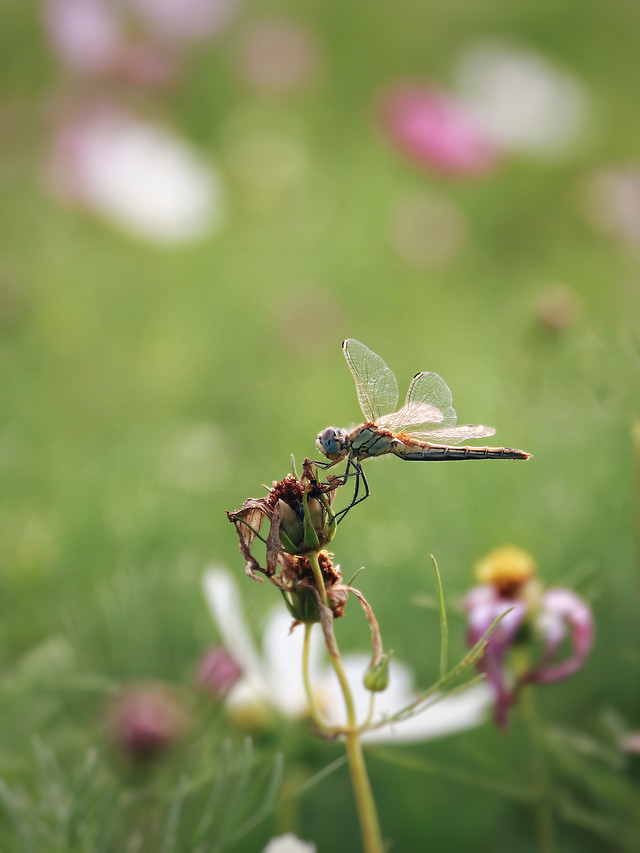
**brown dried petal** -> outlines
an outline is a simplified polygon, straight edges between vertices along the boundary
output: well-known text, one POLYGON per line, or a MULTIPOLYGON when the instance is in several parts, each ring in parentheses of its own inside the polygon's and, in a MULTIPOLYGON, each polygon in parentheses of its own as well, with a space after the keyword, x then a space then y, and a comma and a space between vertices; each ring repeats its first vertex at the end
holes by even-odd
POLYGON ((254 573, 258 571, 265 574, 269 574, 268 570, 262 567, 251 553, 251 548, 256 537, 260 531, 264 518, 272 519, 273 509, 266 499, 256 499, 250 498, 245 501, 241 509, 233 512, 227 512, 229 520, 234 523, 239 540, 239 549, 245 560, 247 574, 254 579, 258 579, 254 573))
POLYGON ((340 584, 327 588, 327 594, 328 598, 331 603, 331 608, 333 612, 334 618, 339 618, 343 616, 349 593, 349 588, 340 584))
POLYGON ((267 573, 270 577, 276 573, 276 568, 281 547, 280 533, 281 517, 281 512, 279 502, 275 506, 271 520, 271 524, 266 544, 267 568, 267 573))

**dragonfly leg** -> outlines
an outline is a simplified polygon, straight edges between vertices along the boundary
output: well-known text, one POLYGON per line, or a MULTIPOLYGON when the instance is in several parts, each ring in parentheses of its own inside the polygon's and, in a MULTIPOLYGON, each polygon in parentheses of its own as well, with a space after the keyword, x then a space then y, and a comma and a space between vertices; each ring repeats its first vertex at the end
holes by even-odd
POLYGON ((346 507, 336 514, 337 523, 339 523, 353 507, 365 500, 370 495, 370 491, 367 479, 363 470, 359 462, 349 459, 345 472, 342 476, 344 483, 348 477, 355 476, 355 484, 354 493, 351 502, 346 507), (364 494, 360 496, 360 488, 361 482, 364 490, 364 494), (352 472, 348 469, 354 468, 352 472))

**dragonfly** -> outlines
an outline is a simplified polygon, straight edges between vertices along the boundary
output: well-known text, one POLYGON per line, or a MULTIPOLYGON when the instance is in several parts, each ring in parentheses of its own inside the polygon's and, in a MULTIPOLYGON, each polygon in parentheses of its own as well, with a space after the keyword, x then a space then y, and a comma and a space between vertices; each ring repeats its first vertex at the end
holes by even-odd
POLYGON ((391 454, 408 461, 443 461, 493 459, 528 460, 532 454, 517 449, 502 447, 454 446, 464 441, 488 437, 496 432, 492 427, 475 424, 457 425, 457 413, 453 406, 452 394, 445 380, 435 372, 419 372, 412 378, 403 407, 397 409, 399 394, 396 377, 380 356, 356 339, 346 339, 341 346, 354 379, 359 403, 365 422, 349 430, 329 426, 317 435, 316 448, 330 461, 322 464, 326 469, 347 459, 346 471, 339 479, 343 485, 350 476, 355 476, 355 488, 351 504, 335 515, 340 520, 354 506, 367 498, 371 492, 361 464, 364 459, 391 454), (360 494, 361 483, 364 493, 360 494))

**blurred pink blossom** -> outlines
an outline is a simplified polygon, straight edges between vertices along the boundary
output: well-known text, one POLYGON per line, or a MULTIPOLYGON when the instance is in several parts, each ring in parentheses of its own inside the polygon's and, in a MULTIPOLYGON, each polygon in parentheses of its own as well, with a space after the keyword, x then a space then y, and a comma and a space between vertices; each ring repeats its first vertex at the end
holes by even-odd
POLYGON ((74 72, 95 77, 116 77, 143 86, 158 86, 172 81, 179 73, 180 51, 191 43, 203 40, 217 32, 226 22, 234 8, 235 0, 124 0, 120 4, 109 0, 45 0, 43 12, 45 28, 52 45, 64 63, 74 72))
POLYGON ((568 677, 581 668, 589 654, 593 643, 594 627, 591 609, 583 599, 571 590, 563 588, 551 588, 542 592, 534 575, 535 565, 527 553, 514 548, 501 548, 491 553, 479 566, 488 582, 474 588, 465 597, 463 605, 467 615, 467 640, 470 648, 478 642, 498 617, 502 618, 489 637, 486 651, 479 665, 494 691, 494 713, 497 724, 502 728, 506 728, 508 707, 517 699, 518 689, 525 683, 551 683, 568 677), (510 665, 509 653, 516 648, 527 649, 527 665, 523 672, 521 662, 517 670, 510 665), (566 641, 569 651, 558 661, 562 645, 566 641), (509 562, 516 568, 511 579, 507 576, 509 562))
POLYGON ((129 0, 129 4, 149 30, 167 42, 197 42, 215 35, 228 24, 238 5, 238 0, 129 0))
POLYGON ((184 732, 187 725, 187 711, 177 692, 168 685, 152 683, 139 683, 124 688, 111 702, 107 710, 107 723, 110 737, 117 747, 129 757, 136 760, 145 760, 158 756, 176 741, 184 732))
POLYGON ((206 689, 216 698, 224 698, 242 675, 242 669, 240 665, 225 647, 218 645, 209 650, 200 662, 197 675, 197 683, 206 689))
POLYGON ((482 175, 494 169, 499 157, 498 151, 469 111, 452 97, 426 84, 407 82, 397 84, 384 94, 381 101, 380 112, 384 129, 390 140, 409 158, 433 171, 452 176, 469 177, 482 175))

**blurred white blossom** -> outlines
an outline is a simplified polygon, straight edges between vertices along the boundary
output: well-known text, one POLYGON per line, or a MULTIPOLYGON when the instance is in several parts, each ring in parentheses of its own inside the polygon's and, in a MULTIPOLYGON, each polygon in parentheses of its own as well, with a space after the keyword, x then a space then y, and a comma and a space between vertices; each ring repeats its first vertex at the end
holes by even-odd
POLYGON ((306 842, 301 840, 291 833, 288 833, 271 839, 264 849, 262 853, 315 853, 317 849, 316 845, 312 842, 306 842))
POLYGON ((494 143, 505 150, 518 151, 541 156, 552 156, 561 154, 574 146, 585 129, 588 109, 588 98, 580 81, 566 71, 558 69, 544 57, 531 51, 489 40, 471 44, 459 58, 455 74, 459 94, 469 111, 476 119, 494 143))
POLYGON ((210 165, 204 163, 186 143, 168 129, 142 119, 119 107, 100 103, 76 112, 61 122, 54 137, 48 168, 50 181, 54 190, 65 199, 94 211, 126 230, 154 242, 172 244, 193 240, 214 231, 221 224, 223 204, 219 178, 210 165))
MULTIPOLYGON (((269 612, 263 635, 262 654, 256 650, 244 616, 236 583, 226 569, 210 568, 204 578, 205 597, 224 644, 240 665, 243 675, 230 690, 226 700, 229 713, 244 721, 262 721, 272 708, 287 717, 294 718, 306 716, 308 708, 302 681, 302 660, 303 630, 301 626, 290 634, 292 619, 282 605, 269 612)), ((486 684, 478 684, 457 694, 438 699, 432 707, 410 718, 363 733, 363 740, 367 742, 415 742, 440 737, 480 725, 488 719, 493 694, 486 684)), ((344 723, 344 699, 333 670, 324 660, 320 629, 312 632, 310 658, 310 678, 317 701, 332 726, 344 723)), ((376 717, 378 721, 398 711, 418 696, 410 669, 391 658, 389 688, 376 696, 376 717)), ((366 719, 371 695, 361 681, 371 659, 363 654, 343 655, 343 665, 351 687, 358 717, 366 719)))

